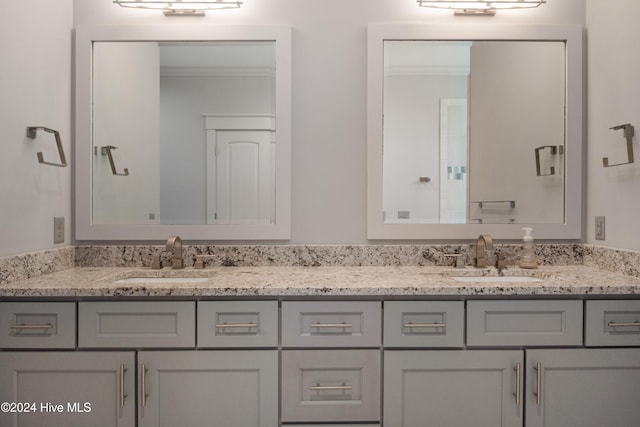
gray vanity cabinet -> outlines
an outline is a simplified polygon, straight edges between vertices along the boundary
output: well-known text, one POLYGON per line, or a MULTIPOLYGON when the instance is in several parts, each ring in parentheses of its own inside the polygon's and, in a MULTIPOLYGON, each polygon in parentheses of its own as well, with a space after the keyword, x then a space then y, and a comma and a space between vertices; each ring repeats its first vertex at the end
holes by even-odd
POLYGON ((135 427, 135 371, 134 352, 11 352, 0 352, 0 402, 10 402, 21 407, 14 407, 16 412, 5 412, 5 406, 0 413, 0 425, 27 427, 35 426, 96 427, 135 427))
POLYGON ((480 426, 503 427, 521 427, 523 423, 522 386, 523 351, 517 350, 496 351, 492 350, 457 351, 419 350, 403 351, 390 350, 384 352, 384 395, 383 426, 399 427, 449 426, 464 427, 480 426))
POLYGON ((628 427, 640 425, 640 349, 559 349, 555 350, 527 350, 527 358, 526 427, 564 427, 569 426, 592 427, 628 427))
POLYGON ((278 427, 278 350, 238 351, 205 351, 142 351, 138 355, 139 384, 138 388, 139 416, 138 427, 172 427, 179 426, 202 427, 214 425, 218 427, 278 427))

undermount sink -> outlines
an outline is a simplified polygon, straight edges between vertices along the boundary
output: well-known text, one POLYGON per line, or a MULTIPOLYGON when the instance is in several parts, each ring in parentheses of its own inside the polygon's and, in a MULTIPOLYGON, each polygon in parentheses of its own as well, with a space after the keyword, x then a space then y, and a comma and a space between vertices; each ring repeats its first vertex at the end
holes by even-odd
POLYGON ((115 283, 126 283, 130 284, 141 283, 200 283, 208 281, 210 279, 207 277, 128 277, 120 280, 116 280, 115 283))
POLYGON ((451 279, 460 282, 492 283, 499 282, 539 282, 543 280, 535 277, 527 276, 456 276, 451 279))

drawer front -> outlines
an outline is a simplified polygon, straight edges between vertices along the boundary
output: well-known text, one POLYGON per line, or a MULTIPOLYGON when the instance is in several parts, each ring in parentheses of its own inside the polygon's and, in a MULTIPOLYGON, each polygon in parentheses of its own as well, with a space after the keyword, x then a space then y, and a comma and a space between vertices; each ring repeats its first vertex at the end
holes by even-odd
POLYGON ((439 347, 462 348, 464 344, 464 301, 392 301, 384 303, 384 347, 439 347))
POLYGON ((198 326, 197 341, 199 347, 278 347, 278 301, 199 301, 197 307, 197 322, 198 326))
POLYGON ((287 347, 375 347, 381 344, 381 302, 322 301, 320 302, 282 302, 282 346, 287 347))
POLYGON ((147 302, 79 302, 78 333, 79 347, 128 347, 137 348, 160 347, 195 347, 195 302, 185 301, 152 301, 147 302))
POLYGON ((609 301, 587 301, 586 305, 585 338, 587 346, 640 346, 640 301, 632 301, 613 300, 609 301))
POLYGON ((582 345, 582 331, 583 309, 582 301, 536 300, 538 301, 467 301, 467 345, 472 346, 565 346, 582 345))
POLYGON ((371 421, 380 422, 380 350, 284 350, 282 354, 282 420, 296 422, 344 422, 371 421))
POLYGON ((76 303, 10 303, 0 303, 0 348, 74 348, 76 344, 76 303))

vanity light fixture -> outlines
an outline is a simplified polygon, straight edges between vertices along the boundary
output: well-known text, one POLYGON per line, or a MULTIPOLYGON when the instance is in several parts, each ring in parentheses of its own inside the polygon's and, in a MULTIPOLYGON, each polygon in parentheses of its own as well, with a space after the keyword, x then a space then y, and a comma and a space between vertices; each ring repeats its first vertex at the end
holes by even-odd
POLYGON ((238 0, 166 0, 162 1, 158 0, 113 0, 113 2, 118 4, 123 7, 162 10, 165 15, 170 16, 204 16, 206 10, 211 10, 235 8, 239 8, 242 2, 238 0))
POLYGON ((465 1, 451 0, 417 0, 419 6, 446 9, 453 9, 455 15, 476 15, 491 16, 495 15, 497 9, 504 9, 534 8, 546 3, 546 0, 469 0, 465 1))

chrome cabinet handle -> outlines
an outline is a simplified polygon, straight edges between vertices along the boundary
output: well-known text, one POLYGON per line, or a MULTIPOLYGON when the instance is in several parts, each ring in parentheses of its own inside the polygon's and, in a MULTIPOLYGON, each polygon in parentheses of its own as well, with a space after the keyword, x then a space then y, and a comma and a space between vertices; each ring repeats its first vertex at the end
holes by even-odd
POLYGON ((222 324, 215 324, 216 329, 217 328, 257 328, 259 324, 255 323, 226 323, 222 324))
POLYGON ((610 327, 640 327, 640 322, 636 321, 632 322, 609 322, 608 325, 610 327))
POLYGON ((542 370, 541 363, 539 362, 538 361, 534 367, 535 372, 536 370, 536 392, 535 390, 534 394, 536 397, 536 402, 537 406, 541 406, 542 398, 542 383, 541 385, 542 379, 542 370))
POLYGON ((125 374, 127 371, 126 365, 122 364, 121 363, 119 370, 120 393, 120 406, 124 408, 125 402, 125 398, 128 396, 125 392, 125 374))
POLYGON ((310 390, 352 390, 354 386, 346 384, 341 384, 343 385, 327 386, 322 386, 318 385, 314 386, 310 386, 310 390))
POLYGON ((10 325, 9 327, 10 329, 17 330, 40 329, 51 329, 55 326, 49 323, 46 324, 32 324, 10 325))
POLYGON ((146 399, 148 395, 146 391, 146 374, 148 370, 145 365, 146 364, 141 364, 140 367, 140 377, 141 403, 142 407, 146 407, 146 399))
POLYGON ((516 384, 515 386, 516 388, 514 393, 516 404, 519 407, 521 404, 521 377, 520 373, 521 369, 521 365, 519 362, 514 365, 514 371, 516 379, 516 384))
POLYGON ((446 328, 446 323, 405 323, 404 326, 406 328, 446 328))
POLYGON ((314 328, 352 328, 352 324, 350 323, 317 323, 309 325, 314 328))

